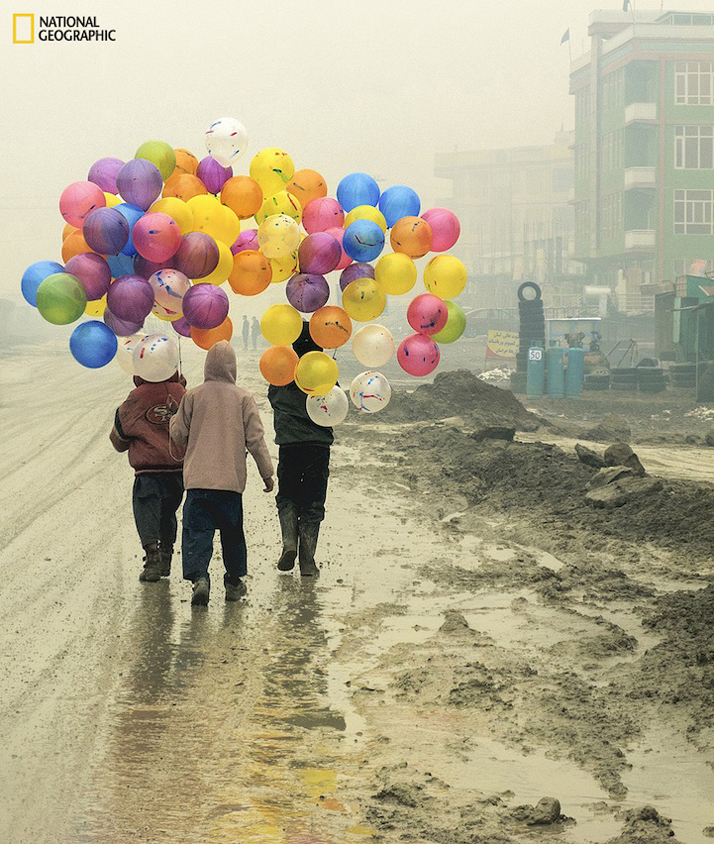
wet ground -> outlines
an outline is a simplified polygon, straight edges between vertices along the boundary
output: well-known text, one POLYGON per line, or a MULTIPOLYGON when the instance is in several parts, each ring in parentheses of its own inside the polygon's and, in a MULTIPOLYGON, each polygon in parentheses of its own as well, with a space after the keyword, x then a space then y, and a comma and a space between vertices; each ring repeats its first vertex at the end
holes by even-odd
MULTIPOLYGON (((711 573, 699 564, 678 572, 672 556, 658 548, 585 548, 579 536, 560 546, 521 515, 473 510, 453 490, 433 488, 426 469, 400 466, 395 452, 404 428, 345 426, 333 451, 328 511, 318 556, 324 573, 317 583, 275 571, 278 528, 272 497, 263 494, 253 466, 245 498, 250 572, 247 599, 235 605, 223 602, 219 556, 213 561, 213 591, 209 607, 190 609, 188 588, 175 573, 168 582, 140 584, 141 563, 130 510, 131 476, 125 456, 114 454, 107 438, 115 407, 129 390, 128 379, 117 367, 95 373, 82 370, 62 351, 38 347, 1 361, 0 406, 6 481, 0 490, 2 570, 0 649, 0 840, 11 842, 284 842, 288 844, 340 844, 368 840, 422 842, 524 842, 556 837, 563 842, 629 841, 626 810, 649 804, 671 823, 677 841, 698 844, 714 821, 713 735, 705 712, 692 730, 691 704, 657 699, 648 679, 664 685, 647 656, 666 664, 672 622, 650 623, 656 610, 666 616, 669 596, 707 597, 711 573), (548 825, 532 825, 516 807, 558 797, 563 816, 548 825)), ((678 477, 691 471, 710 481, 701 454, 673 455, 668 449, 647 456, 678 477)), ((666 840, 671 827, 655 821, 646 823, 643 841, 666 840)), ((201 356, 188 354, 187 375, 196 384, 201 356)), ((258 356, 243 357, 254 374, 258 356)), ((246 385, 264 392, 252 373, 246 385)))

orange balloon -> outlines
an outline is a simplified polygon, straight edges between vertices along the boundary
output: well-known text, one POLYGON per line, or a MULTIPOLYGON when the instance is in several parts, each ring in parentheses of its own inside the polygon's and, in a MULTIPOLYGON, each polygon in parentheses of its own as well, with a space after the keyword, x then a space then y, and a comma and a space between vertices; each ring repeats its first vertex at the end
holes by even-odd
POLYGON ((324 349, 335 349, 343 345, 350 338, 352 331, 352 322, 346 311, 339 307, 327 305, 315 311, 310 319, 309 326, 310 335, 317 345, 324 349))
POLYGON ((78 254, 85 253, 90 253, 94 251, 89 247, 80 230, 76 230, 68 235, 63 242, 61 250, 62 259, 65 264, 73 257, 78 254))
POLYGON ((210 349, 214 344, 222 340, 230 341, 233 334, 233 326, 230 317, 226 317, 223 323, 215 328, 211 329, 199 329, 192 326, 190 330, 191 334, 191 339, 200 347, 206 350, 210 349))
POLYGON ((198 160, 194 154, 187 150, 182 148, 174 149, 176 157, 176 165, 174 170, 172 176, 183 174, 195 175, 198 167, 198 160))
POLYGON ((207 194, 208 192, 203 182, 194 175, 185 174, 173 174, 166 182, 162 194, 163 197, 176 197, 184 201, 188 200, 195 196, 200 195, 207 194))
POLYGON ((261 373, 267 382, 276 386, 284 386, 294 381, 294 375, 299 359, 295 351, 289 346, 272 346, 265 351, 260 358, 259 365, 261 373))
POLYGON ((221 191, 220 202, 232 210, 240 220, 247 219, 255 214, 260 208, 263 202, 263 193, 259 184, 252 178, 245 176, 234 176, 226 181, 221 191))
POLYGON ((311 169, 303 169, 296 172, 286 186, 286 190, 298 199, 303 210, 308 203, 314 199, 327 196, 327 188, 325 178, 318 172, 311 169))
POLYGON ((393 251, 405 254, 411 258, 420 258, 432 249, 433 235, 431 227, 427 221, 415 216, 405 216, 396 222, 392 228, 390 236, 390 240, 393 251))
POLYGON ((81 231, 77 227, 70 225, 72 224, 67 223, 64 227, 62 235, 62 241, 66 240, 69 235, 75 232, 81 231))
POLYGON ((235 293, 249 296, 256 295, 264 291, 270 284, 272 276, 272 269, 269 259, 257 250, 245 250, 236 254, 233 259, 233 269, 228 278, 229 284, 235 293))

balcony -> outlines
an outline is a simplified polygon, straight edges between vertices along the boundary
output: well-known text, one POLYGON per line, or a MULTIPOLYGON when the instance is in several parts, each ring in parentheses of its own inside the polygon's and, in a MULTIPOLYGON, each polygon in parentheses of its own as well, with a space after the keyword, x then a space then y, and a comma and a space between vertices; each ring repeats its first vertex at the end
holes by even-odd
POLYGON ((641 121, 655 121, 657 118, 657 104, 648 102, 632 103, 625 107, 625 124, 641 121))
POLYGON ((634 230, 625 232, 625 249, 628 251, 653 250, 655 246, 655 230, 634 230))
POLYGON ((638 166, 626 168, 624 172, 624 185, 625 189, 636 188, 654 188, 656 185, 656 168, 653 166, 638 166))

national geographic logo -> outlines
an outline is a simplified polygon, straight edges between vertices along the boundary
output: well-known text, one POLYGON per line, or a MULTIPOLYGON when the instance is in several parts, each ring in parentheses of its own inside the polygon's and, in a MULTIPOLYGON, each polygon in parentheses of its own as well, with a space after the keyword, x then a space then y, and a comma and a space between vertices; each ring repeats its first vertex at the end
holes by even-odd
POLYGON ((96 16, 38 16, 38 27, 35 26, 35 13, 13 14, 13 44, 33 44, 37 41, 44 42, 91 42, 116 41, 116 30, 101 28, 96 16))

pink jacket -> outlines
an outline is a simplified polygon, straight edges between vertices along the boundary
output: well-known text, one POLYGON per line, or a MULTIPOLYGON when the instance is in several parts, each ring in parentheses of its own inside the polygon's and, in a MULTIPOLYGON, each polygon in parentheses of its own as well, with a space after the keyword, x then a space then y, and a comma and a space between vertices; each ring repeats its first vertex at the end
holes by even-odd
POLYGON ((178 444, 187 444, 183 472, 185 489, 196 488, 244 492, 246 484, 246 452, 250 453, 257 465, 261 477, 265 480, 273 476, 273 468, 264 437, 264 431, 256 403, 251 393, 236 385, 236 358, 234 350, 227 341, 220 341, 208 350, 204 370, 205 380, 203 384, 187 391, 170 423, 170 437, 178 444))

